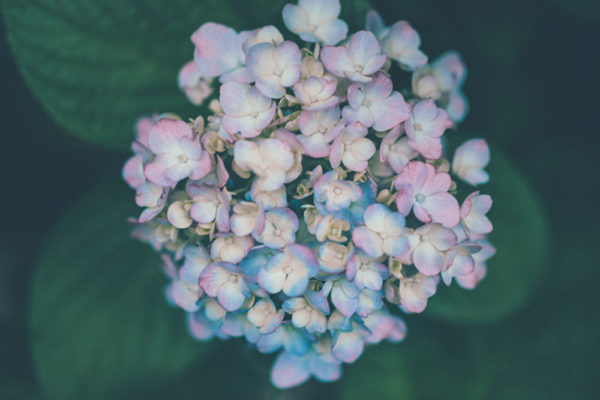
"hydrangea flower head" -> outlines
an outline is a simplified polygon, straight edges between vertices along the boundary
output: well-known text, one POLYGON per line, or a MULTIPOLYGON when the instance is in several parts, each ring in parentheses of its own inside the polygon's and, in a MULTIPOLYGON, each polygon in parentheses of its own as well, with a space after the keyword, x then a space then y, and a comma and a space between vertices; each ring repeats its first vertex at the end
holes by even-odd
POLYGON ((376 38, 371 32, 365 31, 361 31, 354 34, 346 46, 327 46, 322 49, 321 56, 322 61, 326 69, 334 75, 339 77, 346 78, 355 82, 370 82, 373 74, 380 70, 385 63, 387 57, 381 53, 381 48, 376 38))
POLYGON ((284 22, 287 28, 292 32, 299 35, 301 39, 307 42, 318 42, 328 45, 334 45, 346 37, 348 30, 347 24, 338 18, 341 8, 339 0, 300 0, 298 5, 288 4, 284 6, 282 13, 284 22))
POLYGON ((271 98, 281 98, 285 93, 285 87, 289 87, 295 84, 300 77, 301 67, 301 57, 300 50, 294 42, 289 41, 285 41, 276 46, 270 43, 260 43, 251 47, 248 51, 246 58, 247 69, 250 76, 255 82, 256 86, 260 91, 264 95, 271 98))
POLYGON ((153 183, 160 186, 173 186, 181 180, 188 177, 192 179, 201 179, 209 173, 211 168, 210 159, 198 139, 194 135, 190 126, 182 121, 164 118, 157 122, 148 135, 148 148, 157 156, 144 167, 144 176, 153 183))
POLYGON ((344 118, 351 122, 359 122, 366 127, 373 127, 373 129, 380 132, 389 130, 397 126, 409 117, 408 108, 402 95, 398 92, 393 91, 393 85, 391 79, 383 73, 378 73, 373 78, 373 80, 365 84, 354 84, 349 87, 348 92, 348 105, 343 110, 343 114, 344 118))
POLYGON ((489 175, 482 169, 490 162, 490 152, 487 143, 482 139, 470 139, 456 149, 453 160, 453 171, 458 177, 474 186, 486 183, 489 179, 489 175))
POLYGON ((344 364, 356 362, 367 348, 384 340, 400 342, 408 332, 401 314, 424 312, 441 282, 472 290, 487 274, 487 262, 496 250, 487 237, 494 227, 488 215, 493 199, 483 191, 462 193, 462 180, 474 186, 487 183, 490 151, 484 139, 472 139, 451 150, 448 141, 469 108, 462 89, 467 70, 457 52, 446 52, 430 63, 421 49, 421 37, 406 20, 387 26, 376 12, 368 13, 366 30, 348 33, 348 24, 340 19, 340 0, 301 0, 282 9, 285 26, 300 37, 286 37, 272 25, 241 32, 218 23, 204 23, 192 36, 194 57, 180 69, 176 82, 191 103, 211 111, 186 120, 171 113, 139 119, 132 156, 123 166, 122 177, 135 192, 135 202, 144 209, 134 221, 133 237, 149 243, 161 256, 169 284, 166 291, 168 300, 186 312, 189 331, 198 340, 242 338, 262 353, 278 353, 271 371, 271 382, 280 389, 298 385, 313 377, 326 383, 341 378, 344 364), (411 74, 411 88, 394 87, 394 71, 411 74))
POLYGON ((451 185, 451 176, 445 172, 437 172, 433 165, 419 161, 411 161, 402 170, 395 180, 395 185, 397 192, 396 203, 398 210, 404 215, 408 215, 412 207, 415 216, 422 222, 439 222, 450 227, 456 226, 460 220, 458 203, 455 197, 448 192, 451 185))
POLYGON ((257 87, 235 82, 227 82, 221 86, 220 93, 220 103, 224 111, 222 126, 225 131, 231 135, 240 134, 245 137, 254 137, 259 135, 263 129, 267 127, 274 115, 276 110, 275 103, 268 97, 262 94, 257 87))

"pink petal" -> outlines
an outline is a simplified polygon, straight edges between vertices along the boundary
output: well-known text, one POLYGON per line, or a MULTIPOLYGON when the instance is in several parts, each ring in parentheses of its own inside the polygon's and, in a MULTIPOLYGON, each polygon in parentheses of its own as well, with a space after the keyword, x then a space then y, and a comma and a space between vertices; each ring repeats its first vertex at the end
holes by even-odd
POLYGON ((255 160, 255 156, 259 153, 259 146, 254 142, 249 141, 245 140, 239 140, 235 142, 234 149, 234 160, 237 165, 241 168, 248 171, 255 160))
POLYGON ((354 62, 350 55, 349 51, 346 47, 340 46, 336 47, 326 46, 321 51, 320 57, 323 64, 328 71, 337 76, 344 77, 344 72, 348 70, 354 70, 354 62))
POLYGON ((303 358, 284 351, 280 353, 275 362, 271 371, 271 380, 274 385, 280 389, 284 389, 299 385, 303 383, 310 378, 310 373, 306 364, 303 358))
POLYGON ((315 31, 315 35, 323 39, 322 41, 324 45, 334 45, 346 38, 348 31, 348 27, 346 23, 341 20, 337 19, 327 24, 319 25, 315 31))
POLYGON ((211 264, 204 270, 201 276, 199 284, 209 296, 216 297, 218 293, 219 288, 225 283, 229 282, 230 272, 225 269, 217 264, 211 264))
POLYGON ((398 125, 402 122, 408 119, 409 115, 408 107, 402 95, 398 92, 393 92, 391 96, 382 102, 379 102, 375 104, 370 108, 375 120, 373 127, 375 130, 380 132, 389 130, 398 125))
POLYGON ((312 22, 324 22, 338 17, 341 11, 341 6, 339 0, 299 0, 299 5, 306 13, 309 18, 312 22))
POLYGON ((182 202, 174 202, 168 209, 167 213, 167 217, 170 223, 174 226, 179 229, 185 229, 191 226, 193 222, 189 215, 182 206, 182 202))
MULTIPOLYGON (((366 85, 366 95, 369 99, 374 100, 384 100, 388 98, 392 94, 393 90, 393 84, 390 78, 386 74, 382 73, 377 73, 373 78, 371 82, 366 85)), ((349 91, 349 98, 350 96, 350 89, 349 91)), ((408 112, 408 106, 407 109, 408 112)))
POLYGON ((150 149, 156 154, 176 152, 180 151, 179 139, 186 137, 192 138, 193 134, 191 127, 183 121, 165 118, 161 118, 149 132, 148 139, 150 149))
POLYGON ((432 221, 432 218, 430 214, 423 204, 418 202, 415 202, 413 206, 413 211, 416 218, 423 222, 428 223, 432 221))
POLYGON ((437 250, 430 244, 426 242, 423 242, 417 247, 413 253, 413 262, 418 270, 425 275, 432 276, 441 272, 444 262, 443 254, 437 250))
POLYGON ((435 248, 441 251, 446 251, 455 246, 457 242, 457 237, 455 233, 450 229, 438 225, 432 227, 426 234, 427 242, 432 244, 435 248))
POLYGON ((167 171, 174 163, 178 163, 176 159, 170 155, 166 153, 162 153, 156 157, 153 161, 147 164, 144 168, 144 174, 148 180, 157 185, 165 187, 169 187, 177 183, 167 176, 167 171))
POLYGON ((472 209, 477 213, 482 215, 487 213, 490 209, 492 205, 492 201, 491 196, 483 194, 485 195, 481 195, 473 197, 472 202, 472 209))
POLYGON ((203 76, 215 77, 231 70, 239 65, 239 56, 241 52, 237 38, 237 33, 233 29, 223 25, 211 22, 203 25, 192 35, 192 40, 196 47, 194 55, 194 60, 200 71, 203 76))
POLYGON ((353 230, 352 235, 352 240, 356 246, 362 250, 368 255, 375 258, 379 257, 383 254, 382 247, 382 241, 380 237, 365 227, 358 227, 353 230))
MULTIPOLYGON (((359 31, 352 36, 348 45, 348 48, 353 60, 353 64, 361 65, 363 66, 368 62, 371 57, 375 56, 381 52, 380 44, 372 33, 368 31, 359 31)), ((376 71, 384 65, 382 64, 376 67, 371 71, 364 71, 364 75, 369 75, 376 71)))
MULTIPOLYGON (((223 109, 227 115, 234 117, 246 115, 247 111, 249 108, 247 96, 250 89, 248 85, 235 82, 225 82, 220 89, 220 102, 223 109)), ((236 132, 228 132, 232 134, 236 132)))
POLYGON ((442 155, 442 148, 441 139, 429 136, 421 132, 419 132, 412 135, 408 142, 411 147, 420 153, 426 158, 431 159, 439 159, 442 155))
POLYGON ((410 161, 403 169, 396 179, 395 186, 399 191, 404 185, 411 185, 413 194, 420 193, 423 186, 428 176, 435 173, 435 168, 431 165, 418 161, 410 161))
POLYGON ((143 157, 140 155, 135 155, 129 159, 126 163, 123 168, 122 174, 123 178, 128 184, 131 188, 136 189, 142 186, 146 181, 143 171, 143 157))
POLYGON ((434 222, 438 222, 448 227, 455 227, 460 221, 460 211, 458 202, 454 196, 446 192, 440 192, 432 195, 428 195, 423 203, 423 207, 431 216, 431 220, 434 222))
POLYGON ((399 212, 403 215, 408 215, 410 211, 413 206, 414 199, 414 195, 410 186, 401 189, 397 192, 396 201, 396 206, 399 212))
POLYGON ((358 335, 353 332, 341 332, 332 348, 332 354, 338 359, 347 363, 354 363, 362 353, 364 348, 364 342, 358 335))
POLYGON ((409 70, 413 70, 417 68, 426 64, 429 58, 421 51, 417 49, 411 49, 404 52, 401 57, 398 61, 405 65, 409 70))
POLYGON ((450 175, 444 172, 436 173, 435 168, 430 164, 426 164, 427 172, 427 178, 422 188, 422 193, 427 196, 433 194, 440 192, 446 192, 450 189, 451 181, 450 175))
POLYGON ((337 137, 333 143, 330 148, 329 158, 332 168, 336 168, 340 165, 342 156, 343 148, 342 137, 341 135, 337 137))

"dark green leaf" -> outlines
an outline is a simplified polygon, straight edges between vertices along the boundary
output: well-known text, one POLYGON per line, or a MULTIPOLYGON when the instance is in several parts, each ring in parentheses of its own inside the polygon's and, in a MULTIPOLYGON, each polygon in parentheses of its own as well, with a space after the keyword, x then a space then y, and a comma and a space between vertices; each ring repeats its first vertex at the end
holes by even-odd
POLYGON ((491 377, 491 366, 487 359, 487 349, 482 341, 473 333, 421 321, 414 319, 408 322, 409 330, 405 342, 394 344, 387 343, 366 348, 365 352, 355 364, 345 366, 344 377, 341 383, 343 400, 372 399, 438 399, 477 400, 484 397, 491 377))
POLYGON ((489 216, 494 226, 490 239, 497 249, 497 253, 488 263, 488 273, 484 280, 472 291, 464 290, 454 284, 447 288, 440 286, 438 292, 431 300, 425 315, 434 316, 454 322, 467 324, 486 323, 503 318, 516 310, 525 302, 535 286, 546 261, 546 255, 548 248, 548 228, 542 205, 526 179, 498 149, 492 149, 492 160, 488 169, 491 177, 490 183, 481 188, 481 192, 492 195, 493 203, 489 216))
POLYGON ((146 247, 130 239, 126 218, 132 211, 132 194, 126 189, 102 185, 80 200, 58 223, 48 234, 41 258, 34 275, 31 296, 31 332, 35 365, 42 389, 49 399, 101 399, 112 398, 117 387, 120 395, 137 390, 140 385, 147 389, 166 381, 180 373, 203 352, 206 346, 193 341, 188 334, 183 313, 168 306, 163 294, 166 281, 160 269, 160 258, 146 247))
POLYGON ((347 22, 350 32, 353 32, 366 29, 366 15, 373 8, 369 0, 341 0, 342 10, 340 18, 347 22))
POLYGON ((552 0, 557 5, 563 10, 573 14, 579 17, 583 17, 589 19, 596 19, 600 18, 600 3, 595 1, 583 0, 552 0))
POLYGON ((20 379, 16 379, 12 377, 1 376, 0 379, 0 398, 4 400, 38 400, 42 398, 37 392, 37 388, 30 382, 20 379))
MULTIPOLYGON (((132 128, 139 116, 172 111, 184 117, 195 117, 199 112, 190 105, 176 86, 178 70, 193 57, 193 46, 188 38, 203 22, 214 21, 230 25, 238 30, 255 28, 268 24, 282 25, 280 13, 285 0, 251 0, 241 3, 234 0, 182 0, 178 1, 158 0, 128 0, 107 2, 90 0, 71 1, 63 0, 5 0, 2 7, 11 45, 28 85, 59 124, 82 139, 116 148, 125 149, 133 137, 132 128)), ((363 24, 366 0, 343 1, 348 17, 363 24)))
POLYGON ((284 390, 278 389, 271 384, 269 376, 271 365, 276 355, 267 355, 259 353, 242 339, 231 339, 226 341, 215 343, 209 356, 202 360, 193 364, 185 373, 181 374, 169 384, 157 389, 147 390, 140 389, 133 397, 148 400, 176 399, 181 400, 214 399, 247 399, 276 400, 337 399, 337 390, 339 385, 332 383, 321 383, 313 379, 299 386, 284 390))

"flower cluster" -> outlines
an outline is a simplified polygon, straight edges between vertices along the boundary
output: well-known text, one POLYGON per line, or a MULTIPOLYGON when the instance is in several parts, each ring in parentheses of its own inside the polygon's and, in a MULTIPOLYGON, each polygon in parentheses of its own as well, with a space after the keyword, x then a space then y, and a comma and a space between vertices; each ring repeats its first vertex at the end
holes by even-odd
POLYGON ((277 387, 291 387, 313 377, 325 382, 340 378, 342 364, 355 362, 366 345, 384 340, 401 341, 407 330, 399 313, 421 313, 440 282, 473 289, 486 273, 486 260, 495 253, 486 236, 493 228, 486 215, 492 204, 491 196, 475 191, 457 200, 459 180, 474 186, 488 181, 489 148, 483 139, 469 140, 457 148, 450 163, 444 137, 467 114, 467 103, 461 91, 466 69, 457 53, 449 51, 431 63, 420 49, 420 35, 404 20, 386 27, 377 12, 368 13, 366 29, 349 35, 347 24, 339 18, 339 0, 304 0, 283 7, 284 25, 309 47, 301 48, 273 26, 243 32, 215 23, 205 23, 192 36, 195 57, 180 72, 179 85, 193 104, 207 104, 211 114, 187 122, 174 115, 159 115, 139 120, 133 151, 123 170, 124 179, 136 192, 136 203, 145 209, 134 222, 134 235, 160 251, 170 282, 167 298, 187 312, 190 331, 196 339, 243 337, 263 353, 279 352, 270 376, 277 387), (412 73, 412 90, 395 91, 390 74, 396 68, 412 73))

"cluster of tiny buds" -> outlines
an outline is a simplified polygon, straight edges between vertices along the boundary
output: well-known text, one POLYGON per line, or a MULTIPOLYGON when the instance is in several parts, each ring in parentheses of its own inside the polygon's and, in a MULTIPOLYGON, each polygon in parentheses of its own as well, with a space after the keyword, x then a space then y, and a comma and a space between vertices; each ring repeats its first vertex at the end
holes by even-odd
POLYGON ((456 149, 451 162, 446 158, 445 133, 464 118, 468 104, 461 90, 467 72, 457 52, 447 52, 431 63, 420 49, 420 35, 404 20, 387 27, 376 11, 368 13, 366 29, 349 35, 347 24, 339 18, 340 0, 303 0, 283 7, 284 25, 310 47, 300 48, 296 42, 286 40, 274 25, 243 32, 215 23, 205 23, 192 36, 195 57, 180 70, 179 85, 193 104, 207 104, 211 115, 186 122, 175 115, 165 114, 139 120, 133 155, 124 166, 123 177, 136 192, 136 204, 145 209, 133 222, 133 236, 151 244, 163 257, 165 271, 171 280, 167 290, 168 299, 188 313, 189 332, 198 339, 243 337, 263 353, 279 352, 271 372, 272 384, 282 388, 298 385, 311 377, 330 382, 341 377, 341 364, 355 362, 366 344, 402 340, 407 332, 400 313, 421 313, 441 282, 473 289, 486 273, 486 261, 496 251, 486 238, 493 228, 486 215, 492 204, 491 196, 475 191, 457 200, 458 187, 474 186, 488 182, 489 147, 483 139, 470 139, 456 149), (412 73, 412 90, 394 91, 389 71, 394 67, 412 73))

